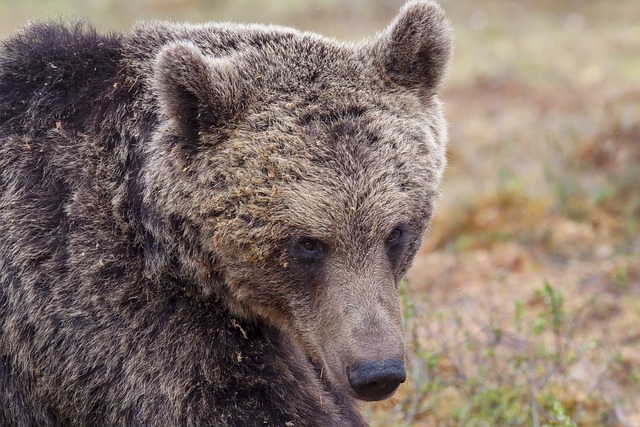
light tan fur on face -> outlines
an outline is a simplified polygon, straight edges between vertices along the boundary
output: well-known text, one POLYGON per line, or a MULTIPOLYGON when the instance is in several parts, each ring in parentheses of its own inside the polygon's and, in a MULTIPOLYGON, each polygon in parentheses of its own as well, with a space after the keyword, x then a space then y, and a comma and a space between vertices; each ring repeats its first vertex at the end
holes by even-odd
POLYGON ((378 250, 378 254, 369 254, 369 264, 363 263, 360 269, 354 270, 336 263, 328 274, 327 280, 329 283, 319 305, 317 315, 318 321, 323 327, 317 331, 321 359, 331 380, 348 390, 349 386, 345 373, 348 367, 352 370, 364 362, 382 360, 404 360, 404 333, 396 286, 391 272, 383 267, 385 254, 378 250))

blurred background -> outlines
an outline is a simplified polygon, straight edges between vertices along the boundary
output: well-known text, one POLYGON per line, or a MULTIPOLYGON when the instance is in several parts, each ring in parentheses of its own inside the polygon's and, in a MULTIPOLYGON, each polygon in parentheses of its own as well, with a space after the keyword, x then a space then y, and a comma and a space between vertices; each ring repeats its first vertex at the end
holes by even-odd
MULTIPOLYGON (((450 124, 449 162, 437 218, 402 290, 408 333, 410 380, 392 400, 362 407, 373 426, 640 426, 640 3, 636 0, 442 0, 455 29, 456 51, 443 95, 450 124)), ((102 31, 125 31, 138 18, 200 22, 211 20, 286 24, 348 41, 370 36, 388 24, 403 1, 397 0, 311 0, 300 2, 289 0, 0 0, 0 37, 4 38, 33 18, 84 18, 102 31)))

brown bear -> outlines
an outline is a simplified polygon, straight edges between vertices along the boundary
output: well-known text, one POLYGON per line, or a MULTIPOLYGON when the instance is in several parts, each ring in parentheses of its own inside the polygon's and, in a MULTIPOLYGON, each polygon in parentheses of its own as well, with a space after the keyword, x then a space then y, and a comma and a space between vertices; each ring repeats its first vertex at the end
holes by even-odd
POLYGON ((257 25, 145 23, 124 34, 101 35, 81 24, 35 23, 4 42, 0 52, 0 426, 365 426, 355 400, 379 400, 390 396, 405 379, 403 326, 397 286, 419 247, 433 212, 445 163, 446 132, 438 92, 451 50, 450 27, 439 6, 431 1, 412 1, 404 6, 392 24, 374 39, 356 43, 344 43, 287 28, 257 25))

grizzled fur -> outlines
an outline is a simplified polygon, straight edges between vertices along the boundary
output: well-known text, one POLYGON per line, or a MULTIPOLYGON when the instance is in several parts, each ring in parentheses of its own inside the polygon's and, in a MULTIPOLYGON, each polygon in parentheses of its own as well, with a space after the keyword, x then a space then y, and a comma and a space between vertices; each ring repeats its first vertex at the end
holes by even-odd
POLYGON ((164 23, 141 24, 128 34, 104 36, 80 25, 34 24, 3 43, 0 59, 0 426, 124 425, 344 426, 365 424, 357 410, 347 374, 368 361, 405 359, 397 286, 419 246, 431 216, 445 162, 446 131, 437 92, 451 49, 450 30, 439 6, 426 0, 408 3, 388 29, 372 40, 351 45, 281 27, 225 24, 183 25, 164 23))

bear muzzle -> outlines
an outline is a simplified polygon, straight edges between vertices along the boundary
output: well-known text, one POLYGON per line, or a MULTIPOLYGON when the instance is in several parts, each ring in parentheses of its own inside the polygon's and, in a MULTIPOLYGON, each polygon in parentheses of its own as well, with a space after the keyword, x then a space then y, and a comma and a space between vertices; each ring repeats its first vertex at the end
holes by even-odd
POLYGON ((398 359, 363 362, 354 368, 347 367, 346 372, 349 383, 353 390, 360 399, 368 401, 382 400, 390 396, 406 379, 406 373, 403 361, 398 359))

